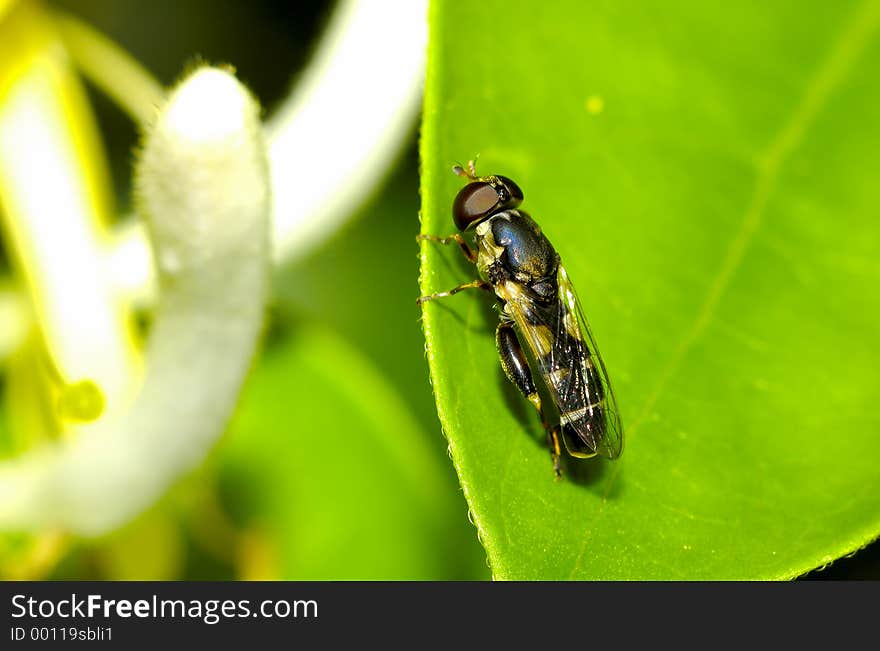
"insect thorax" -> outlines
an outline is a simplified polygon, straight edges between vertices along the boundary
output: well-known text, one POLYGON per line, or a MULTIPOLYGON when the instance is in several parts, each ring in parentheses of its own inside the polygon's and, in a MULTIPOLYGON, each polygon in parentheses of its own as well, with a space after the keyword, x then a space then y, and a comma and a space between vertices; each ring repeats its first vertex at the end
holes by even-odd
POLYGON ((557 290, 556 277, 559 261, 558 255, 539 227, 525 212, 518 210, 508 210, 496 214, 479 224, 476 229, 478 252, 477 266, 481 275, 496 287, 508 280, 525 286, 537 300, 555 298, 557 290))

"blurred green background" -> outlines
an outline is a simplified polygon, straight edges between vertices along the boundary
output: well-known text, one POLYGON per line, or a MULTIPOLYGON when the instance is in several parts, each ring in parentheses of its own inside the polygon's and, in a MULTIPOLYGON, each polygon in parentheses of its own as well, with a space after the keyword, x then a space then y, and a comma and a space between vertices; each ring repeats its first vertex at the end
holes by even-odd
MULTIPOLYGON (((489 572, 454 472, 433 403, 415 297, 419 294, 416 234, 419 229, 417 125, 413 123, 409 145, 382 186, 340 232, 310 255, 278 271, 262 354, 249 379, 232 425, 203 467, 181 481, 155 506, 123 529, 95 541, 56 535, 0 535, 0 571, 5 577, 76 579, 489 579, 489 572)), ((53 4, 78 15, 121 44, 167 85, 196 57, 235 65, 239 78, 252 89, 268 113, 288 91, 316 43, 333 7, 327 2, 172 0, 56 0, 53 4)), ((135 126, 111 101, 89 89, 106 145, 121 215, 126 213, 131 200, 131 161, 139 137, 135 126)), ((880 578, 880 547, 876 544, 807 578, 880 578)), ((0 449, 8 450, 10 434, 0 417, 0 449)))

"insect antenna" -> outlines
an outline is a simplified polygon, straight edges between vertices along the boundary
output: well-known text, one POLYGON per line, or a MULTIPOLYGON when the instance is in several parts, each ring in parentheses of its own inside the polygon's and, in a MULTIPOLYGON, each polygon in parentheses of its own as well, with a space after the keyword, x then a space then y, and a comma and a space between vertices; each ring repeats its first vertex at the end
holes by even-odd
POLYGON ((452 169, 453 173, 459 176, 464 177, 472 181, 477 180, 478 178, 475 168, 475 164, 479 157, 479 153, 473 159, 468 161, 467 169, 459 163, 455 164, 452 169))

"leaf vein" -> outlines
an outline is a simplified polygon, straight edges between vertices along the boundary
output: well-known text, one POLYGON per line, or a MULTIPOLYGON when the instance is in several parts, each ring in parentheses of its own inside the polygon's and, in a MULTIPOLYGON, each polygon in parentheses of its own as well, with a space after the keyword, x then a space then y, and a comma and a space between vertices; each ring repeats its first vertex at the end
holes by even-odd
MULTIPOLYGON (((874 0, 868 0, 857 10, 847 26, 833 42, 824 61, 809 83, 789 118, 757 160, 757 175, 752 194, 735 235, 691 325, 680 340, 673 354, 659 376, 628 432, 630 437, 644 421, 665 390, 684 358, 712 321, 718 305, 731 280, 738 269, 753 238, 762 223, 767 205, 777 185, 781 169, 785 161, 803 140, 809 128, 828 100, 851 71, 880 24, 880 4, 874 0)), ((580 569, 592 533, 604 513, 612 487, 619 473, 617 466, 609 479, 601 503, 585 533, 570 576, 574 578, 580 569)))
POLYGON ((630 429, 630 434, 640 426, 660 397, 686 354, 703 333, 713 318, 718 304, 739 266, 752 239, 762 223, 766 207, 777 184, 781 168, 787 157, 802 141, 810 125, 834 91, 850 71, 880 22, 880 4, 873 0, 864 4, 849 25, 837 39, 823 65, 808 86, 792 115, 763 154, 758 157, 757 178, 752 195, 737 232, 733 239, 693 322, 677 345, 674 353, 664 368, 630 429))

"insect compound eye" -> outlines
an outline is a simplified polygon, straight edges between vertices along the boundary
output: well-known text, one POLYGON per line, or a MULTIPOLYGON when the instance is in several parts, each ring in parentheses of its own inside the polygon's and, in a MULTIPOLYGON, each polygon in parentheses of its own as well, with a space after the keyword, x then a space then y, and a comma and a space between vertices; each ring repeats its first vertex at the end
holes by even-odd
POLYGON ((490 183, 483 181, 473 181, 460 190, 453 203, 453 216, 456 226, 463 231, 473 226, 487 217, 500 205, 499 196, 495 187, 490 183))
POLYGON ((498 189, 498 193, 502 200, 502 208, 514 208, 520 205, 523 200, 523 193, 519 186, 509 178, 504 176, 499 175, 495 177, 499 184, 498 189))

